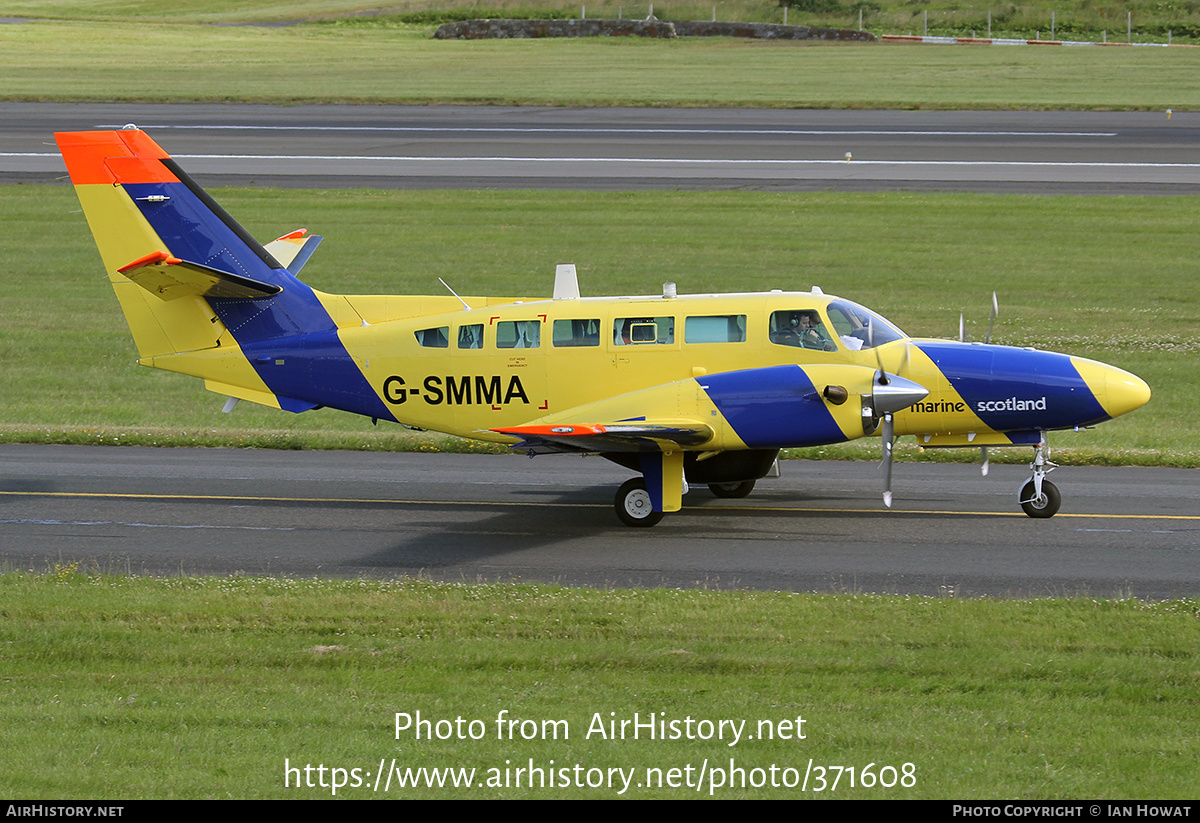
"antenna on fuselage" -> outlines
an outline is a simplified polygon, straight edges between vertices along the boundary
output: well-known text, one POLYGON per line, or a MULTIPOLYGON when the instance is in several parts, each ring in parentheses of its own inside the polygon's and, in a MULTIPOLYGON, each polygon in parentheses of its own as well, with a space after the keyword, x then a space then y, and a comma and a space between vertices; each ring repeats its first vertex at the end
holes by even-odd
POLYGON ((575 264, 557 264, 556 271, 553 299, 558 300, 579 300, 580 296, 576 268, 575 264))
POLYGON ((994 323, 998 315, 998 300, 996 292, 994 290, 993 295, 992 306, 987 333, 985 337, 985 344, 990 342, 990 338, 993 328, 994 323))
POLYGON ((438 277, 439 281, 452 295, 462 303, 465 311, 470 311, 471 307, 445 282, 442 278, 438 277))

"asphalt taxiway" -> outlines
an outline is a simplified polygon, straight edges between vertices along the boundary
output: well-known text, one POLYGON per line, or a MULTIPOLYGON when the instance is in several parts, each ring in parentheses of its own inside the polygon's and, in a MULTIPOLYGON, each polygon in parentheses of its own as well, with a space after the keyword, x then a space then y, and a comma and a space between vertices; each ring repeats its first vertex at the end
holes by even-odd
POLYGON ((310 187, 446 188, 685 189, 845 190, 916 189, 1041 193, 1138 194, 1200 193, 1200 115, 1182 112, 1169 119, 1163 112, 974 112, 687 109, 585 109, 530 107, 295 106, 0 103, 0 181, 45 181, 63 177, 64 169, 52 139, 53 132, 116 128, 133 123, 146 130, 205 185, 242 184, 310 187))
POLYGON ((986 479, 973 465, 896 464, 894 510, 883 509, 879 467, 869 463, 784 461, 782 478, 761 481, 750 498, 719 500, 701 486, 686 494, 683 509, 649 530, 620 526, 612 509, 613 493, 628 472, 600 458, 185 449, 0 445, 0 559, 8 568, 44 570, 60 562, 80 562, 82 568, 146 574, 222 574, 391 577, 417 574, 445 580, 521 580, 597 586, 661 586, 874 592, 939 596, 1073 596, 1175 598, 1200 593, 1200 491, 1195 471, 1151 468, 1061 468, 1052 476, 1064 494, 1063 510, 1051 520, 1033 520, 1020 513, 1015 494, 1028 469, 995 465, 986 479))

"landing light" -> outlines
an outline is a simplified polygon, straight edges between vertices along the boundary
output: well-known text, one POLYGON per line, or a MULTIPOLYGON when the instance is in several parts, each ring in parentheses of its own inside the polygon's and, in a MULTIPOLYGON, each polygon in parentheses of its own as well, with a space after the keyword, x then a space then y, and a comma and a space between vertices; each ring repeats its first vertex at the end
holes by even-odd
POLYGON ((824 397, 831 403, 835 405, 841 405, 848 399, 849 394, 846 388, 838 385, 827 385, 823 392, 824 397))

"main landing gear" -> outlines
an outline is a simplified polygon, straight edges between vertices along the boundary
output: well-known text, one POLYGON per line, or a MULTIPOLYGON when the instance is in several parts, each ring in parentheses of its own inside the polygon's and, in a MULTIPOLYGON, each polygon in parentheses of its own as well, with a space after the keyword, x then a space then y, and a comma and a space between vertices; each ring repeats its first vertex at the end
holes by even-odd
POLYGON ((733 499, 746 497, 754 489, 757 478, 778 476, 778 448, 710 453, 688 452, 683 451, 602 453, 604 457, 628 469, 639 472, 641 476, 629 479, 620 486, 615 496, 614 507, 619 520, 627 526, 650 527, 661 521, 664 514, 682 509, 682 499, 690 485, 707 485, 714 495, 720 498, 733 499))
POLYGON ((643 478, 639 477, 628 480, 619 487, 614 502, 618 518, 627 526, 648 527, 657 524, 663 517, 664 511, 654 511, 652 499, 643 478))
MULTIPOLYGON (((652 498, 643 477, 629 479, 619 487, 614 500, 615 512, 624 525, 639 527, 653 526, 662 520, 664 512, 654 511, 652 498)), ((716 497, 728 499, 739 499, 748 496, 757 484, 755 480, 738 482, 711 483, 707 486, 716 497)))
POLYGON ((1058 466, 1047 459, 1050 451, 1046 437, 1044 433, 1035 449, 1034 461, 1030 465, 1032 476, 1022 487, 1019 496, 1020 505, 1027 515, 1034 518, 1048 518, 1057 513, 1061 505, 1061 494, 1055 485, 1044 477, 1058 466))

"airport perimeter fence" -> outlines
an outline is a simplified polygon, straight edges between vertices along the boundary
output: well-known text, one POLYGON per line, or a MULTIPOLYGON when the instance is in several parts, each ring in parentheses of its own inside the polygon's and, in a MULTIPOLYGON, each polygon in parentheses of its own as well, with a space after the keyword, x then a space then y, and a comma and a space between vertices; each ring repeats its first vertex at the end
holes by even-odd
POLYGON ((1045 4, 1001 4, 966 8, 914 9, 911 4, 885 9, 873 0, 855 0, 846 4, 838 0, 779 0, 778 6, 761 9, 761 19, 747 20, 746 9, 738 2, 723 10, 744 18, 736 21, 722 14, 723 5, 696 3, 608 3, 580 4, 578 14, 583 19, 750 22, 869 31, 884 40, 921 38, 926 42, 1061 43, 1162 46, 1200 43, 1200 3, 1158 3, 1151 12, 1113 7, 1046 8, 1045 4))

